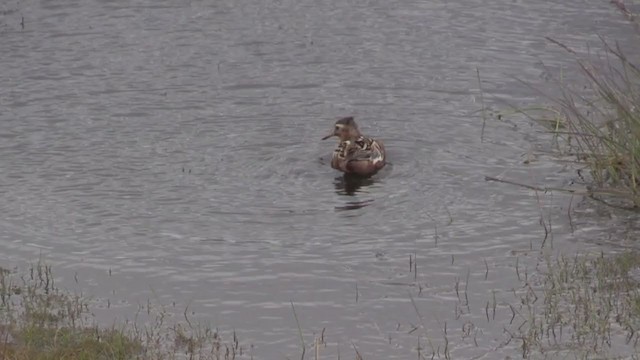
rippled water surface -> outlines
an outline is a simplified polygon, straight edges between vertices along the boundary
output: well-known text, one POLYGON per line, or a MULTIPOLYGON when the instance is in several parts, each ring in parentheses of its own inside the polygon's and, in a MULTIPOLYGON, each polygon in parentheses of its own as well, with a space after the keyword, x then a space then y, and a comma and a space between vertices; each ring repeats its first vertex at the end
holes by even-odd
MULTIPOLYGON (((120 299, 125 309, 150 298, 191 308, 195 318, 225 330, 236 329, 241 342, 254 345, 254 358, 271 359, 300 356, 297 329, 291 308, 292 300, 308 341, 325 327, 331 351, 352 358, 352 341, 366 358, 415 358, 418 332, 410 332, 420 322, 410 299, 411 293, 432 339, 442 347, 442 327, 448 321, 453 355, 494 358, 504 339, 502 324, 485 320, 485 306, 492 289, 504 294, 516 285, 515 261, 534 261, 545 234, 540 223, 541 208, 533 191, 483 180, 486 175, 539 184, 566 185, 574 174, 563 165, 542 157, 525 165, 528 154, 549 142, 536 126, 521 117, 505 115, 500 121, 489 112, 482 143, 477 68, 481 74, 485 106, 491 111, 524 104, 539 104, 544 101, 515 78, 543 86, 563 69, 571 76, 571 58, 543 37, 553 36, 582 52, 599 41, 597 35, 625 38, 625 21, 604 1, 463 0, 459 1, 307 0, 188 0, 30 1, 0 4, 0 260, 17 265, 42 256, 68 280, 76 272, 92 295, 120 299), (385 140, 391 165, 369 182, 349 184, 327 164, 334 141, 320 141, 337 117, 354 115, 365 133, 385 140), (456 278, 464 283, 468 273, 470 306, 462 319, 456 319, 456 278), (464 321, 474 321, 477 343, 460 335, 464 321), (409 257, 417 257, 417 274, 409 271, 409 257)), ((571 234, 566 217, 559 217, 554 225, 553 249, 584 249, 581 237, 571 234)), ((566 213, 566 199, 559 195, 540 198, 546 213, 566 213)), ((508 322, 511 312, 498 313, 508 322)))

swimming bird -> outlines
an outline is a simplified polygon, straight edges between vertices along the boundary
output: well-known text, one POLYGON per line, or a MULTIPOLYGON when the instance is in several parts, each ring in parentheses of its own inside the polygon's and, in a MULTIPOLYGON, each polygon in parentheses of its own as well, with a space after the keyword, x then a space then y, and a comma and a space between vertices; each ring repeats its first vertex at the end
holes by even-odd
POLYGON ((323 138, 322 141, 334 136, 339 137, 339 142, 332 156, 331 167, 347 174, 352 174, 365 177, 372 176, 385 166, 386 162, 385 148, 382 142, 365 136, 361 133, 353 117, 347 117, 337 120, 331 133, 323 138))

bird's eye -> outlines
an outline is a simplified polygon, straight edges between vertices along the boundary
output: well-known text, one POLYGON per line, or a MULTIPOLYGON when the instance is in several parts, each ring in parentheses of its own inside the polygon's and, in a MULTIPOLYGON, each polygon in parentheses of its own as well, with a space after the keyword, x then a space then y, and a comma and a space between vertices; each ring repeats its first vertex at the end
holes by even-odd
POLYGON ((335 128, 336 129, 340 129, 340 126, 336 125, 335 128))

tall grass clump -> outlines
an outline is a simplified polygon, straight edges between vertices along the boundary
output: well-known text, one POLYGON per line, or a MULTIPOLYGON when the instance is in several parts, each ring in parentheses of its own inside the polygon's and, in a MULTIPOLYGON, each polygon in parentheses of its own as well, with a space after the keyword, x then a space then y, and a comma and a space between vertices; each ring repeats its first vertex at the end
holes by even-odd
MULTIPOLYGON (((640 207, 640 62, 637 57, 631 58, 622 50, 618 43, 612 43, 601 37, 604 53, 600 58, 582 58, 568 46, 554 39, 547 39, 560 46, 576 57, 578 65, 588 84, 586 88, 578 91, 563 87, 563 92, 560 98, 554 100, 565 122, 564 129, 555 133, 565 139, 572 155, 589 170, 590 176, 589 194, 593 196, 611 196, 628 201, 631 207, 640 207)), ((621 1, 612 1, 630 22, 635 30, 635 35, 640 35, 640 28, 637 17, 629 12, 621 1)), ((635 56, 639 55, 636 50, 635 56)))
POLYGON ((234 341, 224 342, 217 330, 192 324, 185 309, 184 316, 186 324, 179 323, 167 324, 166 320, 170 315, 164 309, 158 310, 149 304, 144 310, 150 321, 146 324, 128 322, 119 326, 104 327, 98 326, 90 310, 89 303, 85 297, 60 290, 55 284, 51 267, 40 262, 31 266, 29 270, 21 274, 0 268, 0 360, 110 360, 147 359, 151 360, 200 359, 231 360, 242 357, 244 351, 234 334, 234 341))
POLYGON ((604 42, 607 47, 607 51, 615 56, 619 62, 619 69, 609 65, 605 71, 596 67, 592 62, 579 60, 578 62, 582 71, 587 77, 598 99, 593 100, 565 93, 560 103, 566 122, 570 143, 574 147, 576 156, 588 166, 593 181, 592 194, 607 194, 630 198, 634 206, 640 205, 640 112, 640 69, 626 58, 620 49, 614 49, 604 42))
POLYGON ((50 266, 39 263, 32 266, 27 273, 19 277, 4 269, 0 270, 0 359, 13 359, 17 360, 28 359, 38 360, 61 359, 131 359, 141 352, 143 346, 138 340, 115 329, 101 329, 91 326, 85 326, 89 318, 87 303, 82 297, 63 293, 56 288, 50 266))

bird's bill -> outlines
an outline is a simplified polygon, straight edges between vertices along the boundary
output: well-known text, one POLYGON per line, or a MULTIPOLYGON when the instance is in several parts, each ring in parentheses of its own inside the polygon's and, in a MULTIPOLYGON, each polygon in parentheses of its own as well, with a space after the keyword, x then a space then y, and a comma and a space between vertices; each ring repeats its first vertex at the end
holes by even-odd
POLYGON ((325 140, 330 138, 336 135, 332 133, 322 138, 322 140, 325 140))

